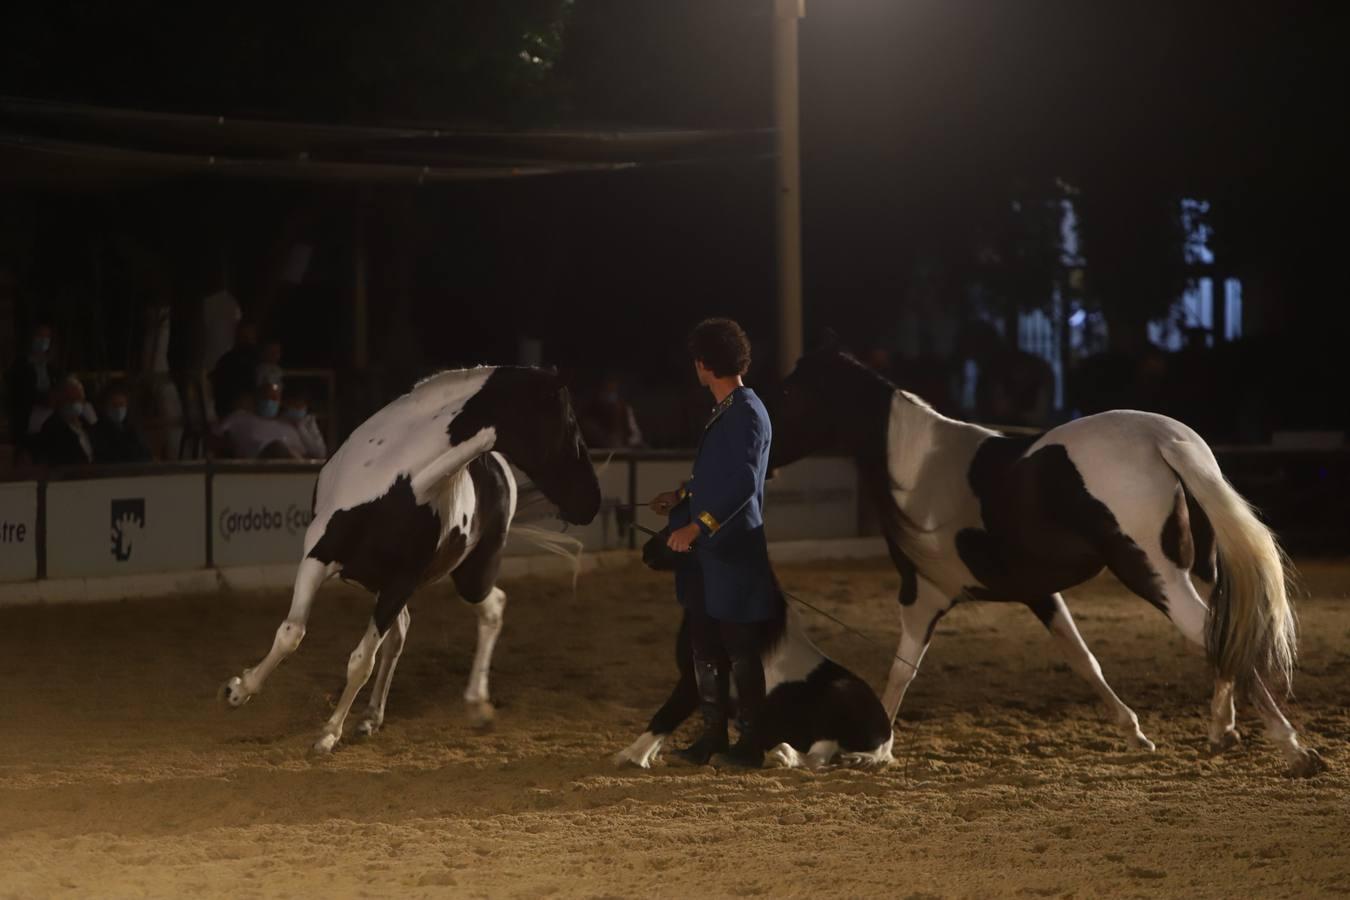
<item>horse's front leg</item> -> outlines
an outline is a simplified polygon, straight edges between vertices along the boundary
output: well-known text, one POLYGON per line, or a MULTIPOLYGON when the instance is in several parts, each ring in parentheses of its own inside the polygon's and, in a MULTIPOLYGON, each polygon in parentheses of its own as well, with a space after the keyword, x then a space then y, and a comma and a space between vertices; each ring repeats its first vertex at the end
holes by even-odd
POLYGON ((472 724, 484 728, 493 721, 495 711, 490 699, 489 686, 489 676, 494 649, 502 628, 506 596, 505 592, 494 586, 488 591, 487 595, 473 605, 478 617, 477 645, 464 696, 472 724))
POLYGON ((917 673, 938 621, 952 607, 952 601, 923 576, 913 575, 917 580, 917 590, 914 602, 907 605, 902 603, 900 616, 902 632, 882 698, 883 706, 892 726, 897 717, 908 687, 917 673))

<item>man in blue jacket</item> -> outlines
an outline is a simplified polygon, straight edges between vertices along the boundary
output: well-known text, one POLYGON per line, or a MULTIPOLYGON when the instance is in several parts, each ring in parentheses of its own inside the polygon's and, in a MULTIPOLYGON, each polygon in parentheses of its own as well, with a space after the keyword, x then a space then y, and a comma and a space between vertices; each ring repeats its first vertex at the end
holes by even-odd
POLYGON ((700 766, 722 752, 731 764, 760 767, 765 750, 753 728, 765 695, 765 681, 761 658, 768 623, 779 615, 783 601, 769 562, 763 520, 764 489, 771 438, 770 421, 762 401, 742 381, 750 362, 750 344, 742 328, 730 319, 709 319, 698 324, 687 342, 699 382, 712 392, 716 405, 701 439, 692 475, 677 491, 662 493, 650 503, 653 511, 669 515, 669 549, 693 556, 676 570, 676 594, 687 611, 704 732, 693 744, 675 755, 700 766), (728 748, 726 709, 718 683, 728 674, 719 672, 718 658, 730 659, 730 676, 737 690, 739 737, 735 747, 728 748))

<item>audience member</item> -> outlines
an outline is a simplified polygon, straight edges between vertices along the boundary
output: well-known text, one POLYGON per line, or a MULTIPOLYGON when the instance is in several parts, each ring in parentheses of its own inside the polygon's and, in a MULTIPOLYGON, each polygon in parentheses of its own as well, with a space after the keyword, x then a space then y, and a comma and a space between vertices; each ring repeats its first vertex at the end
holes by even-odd
POLYGON ((88 464, 94 461, 93 445, 85 421, 89 414, 86 409, 85 392, 79 380, 73 376, 69 376, 51 391, 54 411, 43 424, 35 442, 34 455, 36 461, 51 466, 62 466, 88 464))
POLYGON ((52 331, 46 324, 40 324, 33 329, 27 354, 15 361, 6 374, 5 381, 9 430, 17 450, 32 453, 37 428, 33 427, 35 410, 38 414, 36 424, 39 428, 50 411, 49 394, 58 381, 50 358, 52 331))
POLYGON ((271 339, 263 344, 260 356, 260 360, 255 369, 254 380, 254 385, 274 384, 283 385, 283 373, 281 365, 282 351, 282 346, 279 340, 271 339))
POLYGON ((638 448, 646 445, 631 406, 621 397, 619 379, 610 375, 602 382, 600 391, 588 405, 581 418, 580 425, 587 444, 595 448, 638 448))
POLYGON ((257 370, 262 360, 257 344, 257 328, 251 322, 243 321, 238 326, 235 345, 219 359, 212 373, 212 384, 217 415, 223 419, 237 409, 240 395, 250 393, 257 385, 257 370))
POLYGON ((126 389, 115 385, 105 391, 98 421, 92 428, 93 453, 95 462, 111 464, 145 462, 152 460, 151 454, 138 434, 128 421, 128 395, 126 389))
POLYGON ((294 427, 299 435, 305 457, 312 459, 326 459, 328 455, 324 438, 317 424, 315 416, 309 411, 307 395, 302 391, 286 391, 282 413, 283 419, 294 427))
POLYGON ((240 459, 304 459, 305 453, 298 430, 289 423, 277 418, 280 407, 281 387, 275 383, 259 386, 256 392, 249 391, 236 395, 236 408, 216 426, 215 434, 223 443, 230 456, 240 459))

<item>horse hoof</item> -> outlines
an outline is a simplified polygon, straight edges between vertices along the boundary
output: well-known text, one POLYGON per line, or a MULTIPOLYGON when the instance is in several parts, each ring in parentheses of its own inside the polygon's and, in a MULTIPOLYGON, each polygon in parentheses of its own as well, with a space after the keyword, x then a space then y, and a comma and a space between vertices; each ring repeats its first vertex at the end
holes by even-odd
POLYGON ((313 755, 318 756, 326 756, 331 755, 339 740, 338 736, 331 734, 323 734, 315 743, 312 748, 313 755))
POLYGON ((357 725, 356 733, 361 737, 369 737, 376 733, 380 728, 382 724, 373 719, 365 719, 357 725))
POLYGON ((1242 743, 1240 733, 1234 730, 1228 730, 1218 741, 1210 740, 1209 749, 1211 755, 1219 755, 1240 747, 1242 743))
POLYGON ((239 708, 250 700, 252 695, 246 692, 243 686, 242 679, 238 676, 234 676, 221 686, 219 694, 222 701, 230 708, 239 708))
POLYGON ((1153 752, 1157 749, 1154 743, 1140 732, 1136 732, 1130 739, 1131 746, 1135 749, 1149 752, 1153 752))
POLYGON ((611 756, 611 761, 614 766, 620 768, 631 766, 643 769, 651 769, 651 758, 640 759, 630 754, 629 750, 625 749, 616 753, 611 756))
POLYGON ((1299 759, 1291 765, 1288 773, 1290 777, 1301 778, 1312 777, 1327 771, 1328 767, 1324 760, 1315 750, 1305 749, 1299 759))
POLYGON ((469 721, 472 727, 481 730, 490 729, 495 723, 495 709, 490 701, 468 701, 467 708, 469 721))

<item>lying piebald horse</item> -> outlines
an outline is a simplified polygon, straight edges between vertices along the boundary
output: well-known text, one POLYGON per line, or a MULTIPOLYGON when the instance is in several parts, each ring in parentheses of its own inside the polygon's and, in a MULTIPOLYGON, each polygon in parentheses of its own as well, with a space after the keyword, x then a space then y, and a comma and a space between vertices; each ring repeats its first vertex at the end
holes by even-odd
POLYGON ((479 616, 478 645, 464 697, 480 720, 491 715, 488 680, 492 652, 501 627, 506 594, 495 584, 507 535, 516 511, 518 489, 507 461, 523 470, 568 523, 588 524, 598 512, 601 492, 566 389, 554 373, 532 368, 482 367, 444 372, 426 379, 360 425, 322 468, 316 485, 312 522, 307 531, 289 613, 264 660, 225 683, 222 696, 231 707, 241 706, 257 693, 276 666, 299 647, 317 588, 334 574, 360 584, 377 596, 371 623, 348 661, 346 688, 314 748, 327 753, 338 743, 355 697, 378 666, 376 682, 359 732, 370 735, 381 726, 392 676, 411 622, 406 604, 414 590, 449 573, 462 599, 474 606, 479 616))
MULTIPOLYGON (((752 732, 762 737, 766 766, 818 768, 835 763, 850 767, 882 766, 892 761, 893 727, 874 691, 861 678, 823 655, 803 632, 795 612, 787 607, 780 592, 777 613, 765 634, 760 656, 764 668, 766 695, 752 732)), ((650 768, 667 738, 698 708, 699 696, 693 669, 693 655, 686 614, 676 640, 676 658, 680 677, 671 695, 635 742, 613 757, 615 764, 650 768)), ((664 532, 644 548, 644 561, 654 568, 666 569, 674 562, 664 555, 664 532)), ((730 671, 729 659, 718 661, 721 672, 730 671)))
POLYGON ((1038 436, 1010 436, 945 417, 839 350, 828 349, 804 356, 769 404, 775 431, 770 465, 784 465, 812 453, 831 449, 857 455, 865 490, 875 500, 893 562, 902 577, 899 597, 902 634, 882 701, 892 723, 940 618, 960 599, 1025 603, 1057 639, 1071 667, 1095 688, 1131 745, 1152 750, 1134 712, 1115 695, 1079 633, 1059 591, 1081 584, 1107 567, 1129 589, 1162 611, 1191 643, 1205 649, 1217 672, 1208 734, 1215 752, 1238 744, 1234 705, 1235 686, 1244 687, 1294 775, 1312 775, 1326 768, 1316 751, 1303 747, 1266 685, 1290 685, 1296 652, 1294 612, 1286 591, 1285 559, 1273 536, 1223 476, 1208 445, 1187 425, 1157 414, 1118 410, 1078 419, 1038 436))

